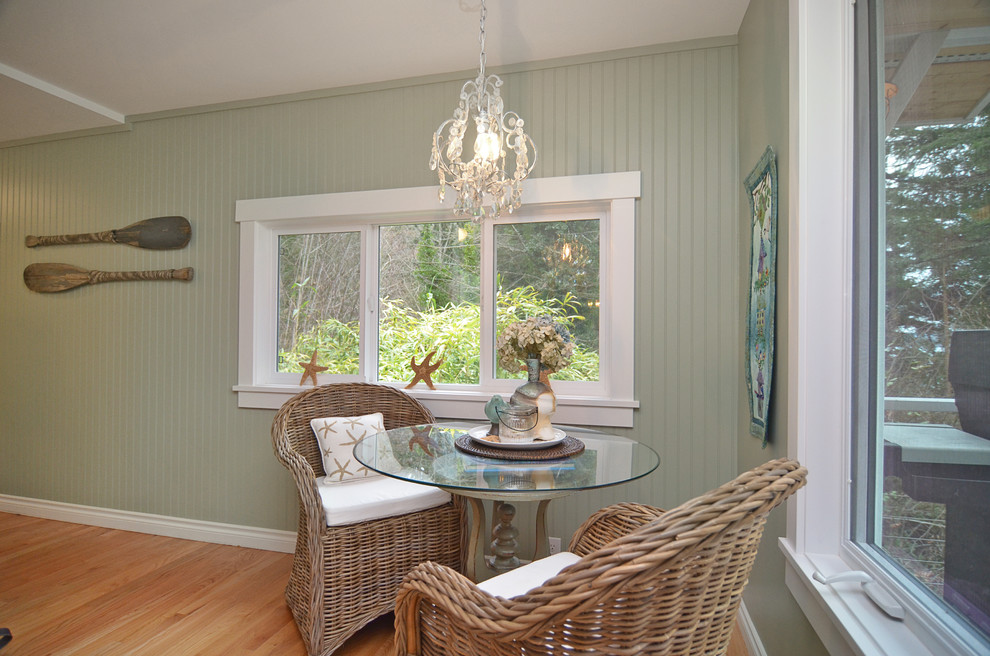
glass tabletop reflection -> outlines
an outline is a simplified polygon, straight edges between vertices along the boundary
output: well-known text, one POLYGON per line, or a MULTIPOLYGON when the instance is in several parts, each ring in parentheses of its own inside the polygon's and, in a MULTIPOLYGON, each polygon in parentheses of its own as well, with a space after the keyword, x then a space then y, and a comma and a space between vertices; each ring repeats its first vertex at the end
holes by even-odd
POLYGON ((506 496, 544 491, 561 493, 609 486, 627 482, 647 475, 659 466, 659 457, 653 449, 628 438, 575 427, 557 426, 585 444, 585 450, 578 455, 552 460, 492 458, 466 453, 456 448, 454 442, 478 423, 444 422, 431 424, 398 428, 364 438, 354 448, 354 455, 364 466, 391 477, 466 492, 500 491, 506 496))

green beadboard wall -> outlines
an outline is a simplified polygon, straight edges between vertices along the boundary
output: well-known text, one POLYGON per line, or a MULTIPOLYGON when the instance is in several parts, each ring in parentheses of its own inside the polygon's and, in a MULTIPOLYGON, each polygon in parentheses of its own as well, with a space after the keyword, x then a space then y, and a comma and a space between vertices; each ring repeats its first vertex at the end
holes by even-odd
MULTIPOLYGON (((274 460, 268 435, 274 411, 239 409, 232 387, 236 379, 238 232, 233 219, 237 199, 429 185, 436 182, 428 167, 430 134, 453 109, 463 77, 424 78, 269 102, 131 118, 131 130, 0 148, 0 372, 4 389, 0 402, 0 494, 274 529, 294 530, 297 506, 289 475, 274 460), (26 249, 25 235, 89 232, 123 226, 139 218, 183 214, 193 223, 193 238, 186 250, 161 252, 104 244, 26 249), (193 282, 109 283, 46 296, 26 290, 21 271, 31 262, 64 262, 91 269, 120 270, 195 267, 193 282)), ((594 493, 577 494, 551 506, 551 533, 566 537, 591 511, 613 501, 630 500, 671 506, 736 475, 741 374, 741 331, 737 51, 734 37, 521 66, 503 71, 506 104, 524 117, 540 151, 534 177, 640 170, 644 181, 637 219, 636 395, 641 404, 629 435, 650 445, 663 457, 660 470, 642 481, 594 493)))
MULTIPOLYGON (((767 449, 761 448, 762 441, 749 434, 749 413, 744 385, 740 388, 738 470, 745 471, 770 459, 787 456, 788 374, 792 365, 788 355, 790 281, 787 275, 792 255, 788 247, 791 224, 789 209, 790 192, 789 77, 789 0, 751 0, 739 32, 740 99, 739 104, 739 144, 741 176, 745 177, 759 160, 768 144, 777 154, 778 198, 776 342, 767 449)), ((826 656, 827 652, 788 590, 784 580, 785 561, 777 542, 786 532, 786 514, 782 508, 771 514, 744 597, 747 609, 768 656, 781 656, 798 653, 804 656, 826 656)), ((751 218, 748 201, 740 187, 740 229, 743 235, 739 256, 742 268, 740 295, 745 299, 748 287, 751 218)), ((744 322, 747 308, 744 300, 739 319, 744 322)))

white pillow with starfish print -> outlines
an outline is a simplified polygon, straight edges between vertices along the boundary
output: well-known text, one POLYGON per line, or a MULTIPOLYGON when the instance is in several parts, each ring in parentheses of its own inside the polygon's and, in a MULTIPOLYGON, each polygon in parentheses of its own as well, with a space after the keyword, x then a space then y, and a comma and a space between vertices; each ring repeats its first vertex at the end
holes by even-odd
MULTIPOLYGON (((366 415, 350 417, 330 417, 314 419, 310 422, 320 447, 327 483, 344 483, 355 480, 363 480, 382 475, 363 466, 353 455, 353 448, 362 438, 385 431, 382 413, 377 412, 366 415)), ((392 457, 391 453, 378 455, 380 457, 392 457)))

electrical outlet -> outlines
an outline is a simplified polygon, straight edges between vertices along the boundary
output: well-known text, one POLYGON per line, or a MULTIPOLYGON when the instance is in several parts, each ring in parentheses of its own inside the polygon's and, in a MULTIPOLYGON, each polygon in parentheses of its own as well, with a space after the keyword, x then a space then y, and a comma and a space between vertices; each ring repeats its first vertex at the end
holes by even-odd
POLYGON ((549 543, 549 554, 553 555, 561 552, 561 539, 558 537, 549 537, 548 541, 549 543))

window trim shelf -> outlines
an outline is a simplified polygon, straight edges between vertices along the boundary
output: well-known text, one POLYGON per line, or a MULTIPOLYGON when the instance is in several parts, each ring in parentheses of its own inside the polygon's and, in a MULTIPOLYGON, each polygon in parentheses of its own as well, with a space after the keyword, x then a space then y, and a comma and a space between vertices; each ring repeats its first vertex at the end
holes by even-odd
POLYGON ((985 645, 972 629, 946 611, 934 611, 904 591, 884 584, 885 572, 860 546, 846 540, 841 543, 838 554, 809 552, 799 553, 791 541, 781 537, 779 546, 785 557, 785 583, 831 654, 855 654, 859 656, 974 656, 985 651, 985 645), (827 577, 850 570, 866 571, 905 610, 905 620, 899 621, 888 617, 867 597, 860 584, 854 582, 838 583, 827 587, 812 578, 816 570, 827 577))
MULTIPOLYGON (((592 397, 567 396, 558 395, 554 422, 562 424, 621 427, 633 427, 634 411, 640 407, 639 400, 592 397)), ((380 383, 403 390, 421 402, 438 418, 485 421, 484 406, 491 397, 491 393, 479 391, 448 390, 420 388, 405 389, 403 384, 380 383)), ((302 386, 254 385, 235 385, 232 390, 238 393, 238 406, 244 408, 278 409, 293 395, 308 388, 302 386)))
POLYGON ((788 539, 780 538, 779 545, 785 556, 785 583, 825 646, 831 656, 853 655, 860 656, 937 656, 944 655, 944 651, 934 651, 922 643, 916 631, 911 628, 915 621, 911 616, 902 622, 886 617, 868 598, 859 583, 845 583, 826 586, 811 579, 816 570, 828 576, 849 570, 847 562, 836 555, 817 553, 798 553, 788 539))

